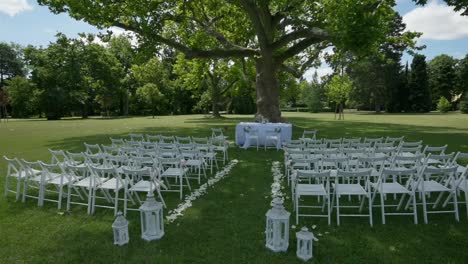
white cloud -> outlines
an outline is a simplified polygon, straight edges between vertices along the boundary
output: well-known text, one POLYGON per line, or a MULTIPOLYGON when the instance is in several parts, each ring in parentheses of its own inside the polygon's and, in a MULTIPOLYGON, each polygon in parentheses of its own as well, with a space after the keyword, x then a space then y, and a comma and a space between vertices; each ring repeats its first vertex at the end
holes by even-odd
POLYGON ((445 40, 453 40, 468 37, 468 16, 461 16, 460 13, 455 12, 452 7, 439 3, 435 0, 434 0, 425 6, 416 8, 404 15, 403 20, 406 24, 408 30, 415 31, 424 33, 420 39, 445 40))
POLYGON ((317 72, 318 78, 320 82, 321 77, 333 73, 333 71, 331 67, 330 68, 327 64, 323 64, 318 68, 312 68, 306 71, 303 76, 306 80, 311 81, 313 78, 315 72, 317 72))
POLYGON ((34 8, 26 1, 28 0, 0 0, 0 12, 6 14, 10 16, 14 16, 19 13, 24 11, 31 10, 34 8))

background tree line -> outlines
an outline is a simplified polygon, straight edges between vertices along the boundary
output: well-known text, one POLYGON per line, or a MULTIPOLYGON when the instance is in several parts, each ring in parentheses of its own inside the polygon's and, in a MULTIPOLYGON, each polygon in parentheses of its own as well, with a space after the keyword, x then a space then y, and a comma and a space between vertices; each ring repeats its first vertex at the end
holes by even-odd
MULTIPOLYGON (((0 43, 0 103, 2 116, 8 113, 14 117, 31 117, 35 116, 57 119, 66 116, 80 116, 85 118, 91 115, 116 116, 121 115, 145 115, 211 113, 218 117, 222 110, 229 113, 248 114, 255 113, 255 66, 253 60, 237 59, 186 59, 183 54, 170 49, 164 49, 155 54, 146 49, 133 47, 129 36, 122 35, 109 38, 105 45, 98 44, 95 36, 82 34, 79 38, 74 39, 58 33, 56 40, 47 47, 21 47, 16 44, 0 43)), ((468 108, 468 55, 459 60, 447 55, 439 55, 427 63, 424 55, 414 54, 411 65, 402 65, 400 61, 406 47, 388 42, 381 45, 378 55, 363 57, 342 56, 339 62, 328 59, 335 72, 320 79, 316 73, 310 81, 299 79, 285 72, 278 75, 280 90, 281 108, 303 107, 312 112, 329 111, 345 107, 366 110, 393 112, 427 112, 445 106, 445 111, 468 108)), ((398 35, 404 28, 400 21, 396 21, 394 34, 398 35)))

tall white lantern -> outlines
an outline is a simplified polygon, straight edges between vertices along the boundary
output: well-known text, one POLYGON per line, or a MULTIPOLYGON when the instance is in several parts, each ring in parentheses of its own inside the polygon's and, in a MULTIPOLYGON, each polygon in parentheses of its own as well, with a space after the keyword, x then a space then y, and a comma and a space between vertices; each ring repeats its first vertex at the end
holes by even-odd
POLYGON ((114 244, 117 245, 121 246, 127 244, 129 241, 128 222, 123 215, 122 212, 118 212, 117 216, 115 220, 112 225, 114 236, 114 244))
POLYGON ((279 198, 275 198, 272 203, 273 208, 269 210, 266 214, 266 247, 274 252, 286 252, 289 244, 289 223, 290 213, 285 210, 283 205, 283 201, 279 198))
POLYGON ((297 249, 296 254, 298 258, 304 261, 306 261, 312 258, 313 256, 313 241, 314 237, 312 232, 309 232, 307 228, 303 227, 300 232, 296 232, 297 242, 297 249))
POLYGON ((153 192, 149 192, 146 200, 140 207, 141 224, 142 238, 145 240, 149 241, 153 240, 157 240, 164 236, 164 228, 163 215, 162 204, 154 199, 153 192))

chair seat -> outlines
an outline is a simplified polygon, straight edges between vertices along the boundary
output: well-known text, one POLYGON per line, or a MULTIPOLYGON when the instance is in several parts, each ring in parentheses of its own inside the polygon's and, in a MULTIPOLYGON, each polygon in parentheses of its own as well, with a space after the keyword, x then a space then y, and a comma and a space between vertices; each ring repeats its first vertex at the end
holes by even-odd
POLYGON ((127 181, 126 180, 122 181, 115 178, 111 178, 100 185, 99 188, 102 189, 115 190, 119 190, 123 188, 125 183, 126 185, 127 183, 127 181))
MULTIPOLYGON (((427 192, 446 192, 450 191, 450 189, 439 183, 433 180, 428 180, 430 181, 425 181, 423 182, 424 186, 424 191, 427 192)), ((422 191, 423 186, 420 184, 418 187, 418 191, 422 191)))
POLYGON ((187 160, 186 163, 187 166, 200 166, 204 163, 200 160, 187 160))
POLYGON ((376 183, 371 183, 372 187, 385 194, 388 193, 398 193, 396 194, 403 193, 408 194, 411 192, 399 183, 382 183, 381 189, 378 189, 378 184, 376 183))
MULTIPOLYGON (((90 185, 91 177, 87 177, 75 183, 74 185, 80 187, 86 187, 86 188, 90 187, 90 185)), ((91 187, 95 187, 99 185, 99 181, 93 181, 93 183, 91 187)), ((108 179, 103 177, 101 179, 100 177, 100 182, 104 182, 108 179)))
POLYGON ((168 168, 163 172, 161 176, 164 177, 178 177, 186 173, 189 170, 186 168, 168 168))
MULTIPOLYGON (((19 172, 12 173, 12 174, 8 176, 10 177, 19 178, 21 179, 27 176, 27 172, 23 170, 19 170, 19 172)), ((33 169, 29 170, 35 175, 39 174, 42 172, 39 170, 33 169)))
POLYGON ((59 184, 65 185, 71 182, 72 180, 68 177, 63 177, 63 179, 62 179, 61 175, 60 177, 57 177, 49 181, 48 183, 56 185, 61 185, 59 184))
POLYGON ((292 168, 308 168, 310 167, 310 163, 300 162, 296 163, 295 162, 292 166, 292 168))
MULTIPOLYGON (((154 191, 155 189, 159 189, 161 186, 162 185, 158 182, 154 182, 143 180, 141 180, 129 188, 129 191, 134 192, 145 192, 154 191)), ((164 184, 163 187, 165 188, 164 184)))
POLYGON ((457 174, 461 174, 464 173, 467 169, 467 167, 459 165, 457 169, 457 174))
POLYGON ((305 195, 314 195, 323 196, 327 195, 327 193, 323 185, 324 184, 297 184, 296 189, 296 194, 300 196, 305 195))
POLYGON ((363 187, 359 184, 336 184, 338 185, 333 187, 335 188, 337 194, 340 195, 366 195, 368 194, 363 187))

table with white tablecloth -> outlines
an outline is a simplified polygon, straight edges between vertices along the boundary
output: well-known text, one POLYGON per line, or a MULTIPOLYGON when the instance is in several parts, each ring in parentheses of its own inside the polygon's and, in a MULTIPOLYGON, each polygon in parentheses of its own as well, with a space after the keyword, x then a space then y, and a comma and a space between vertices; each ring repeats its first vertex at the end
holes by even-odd
MULTIPOLYGON (((265 146, 265 141, 266 135, 270 132, 275 131, 279 131, 280 141, 277 146, 281 146, 282 142, 291 140, 292 136, 292 124, 284 123, 262 123, 246 122, 242 122, 236 125, 236 144, 244 148, 248 148, 251 142, 245 139, 247 134, 245 130, 258 130, 259 145, 265 146)), ((273 142, 268 142, 267 141, 268 145, 274 146, 273 142)))

